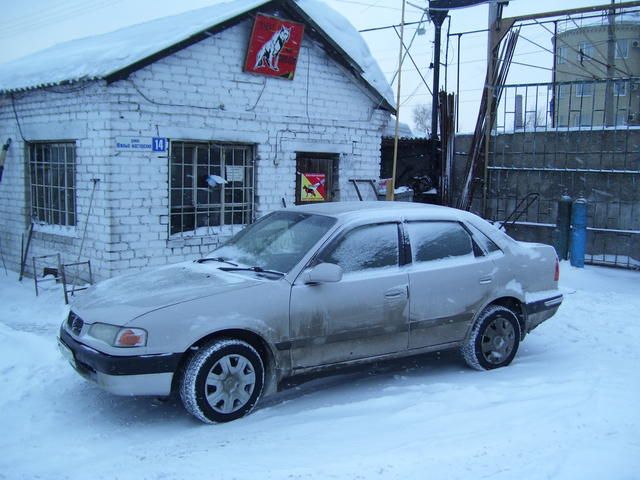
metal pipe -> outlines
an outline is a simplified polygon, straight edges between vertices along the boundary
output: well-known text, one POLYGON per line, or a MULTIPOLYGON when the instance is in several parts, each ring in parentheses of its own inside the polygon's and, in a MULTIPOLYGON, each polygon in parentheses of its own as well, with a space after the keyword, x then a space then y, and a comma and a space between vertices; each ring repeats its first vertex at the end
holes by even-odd
POLYGON ((433 77, 432 100, 432 110, 431 133, 431 139, 435 141, 438 136, 438 99, 439 85, 440 63, 441 35, 441 31, 442 21, 438 21, 439 19, 437 15, 433 15, 432 18, 435 27, 434 50, 434 64, 433 77))
POLYGON ((459 116, 460 88, 460 63, 461 41, 461 35, 458 35, 457 42, 457 69, 456 92, 456 134, 459 130, 459 120, 460 114, 459 116))
MULTIPOLYGON (((387 190, 387 195, 390 200, 394 200, 397 162, 400 110, 401 79, 402 75, 403 53, 404 24, 406 0, 403 0, 402 5, 402 13, 400 39, 398 75, 396 112, 396 123, 395 128, 394 143, 391 193, 387 190)), ((389 189, 389 185, 387 185, 387 189, 389 189)))

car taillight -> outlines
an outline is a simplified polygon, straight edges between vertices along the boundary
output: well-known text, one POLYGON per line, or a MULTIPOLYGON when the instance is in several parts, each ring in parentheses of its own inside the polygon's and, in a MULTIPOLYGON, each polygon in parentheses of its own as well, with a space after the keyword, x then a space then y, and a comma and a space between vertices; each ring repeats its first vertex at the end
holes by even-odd
POLYGON ((560 267, 558 258, 556 256, 555 262, 555 266, 554 281, 557 282, 559 281, 560 273, 560 267))

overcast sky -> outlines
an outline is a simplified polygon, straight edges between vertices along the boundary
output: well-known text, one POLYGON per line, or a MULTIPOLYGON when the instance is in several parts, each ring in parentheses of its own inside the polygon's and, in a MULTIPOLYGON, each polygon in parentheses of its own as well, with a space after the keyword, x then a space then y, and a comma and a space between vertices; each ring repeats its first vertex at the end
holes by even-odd
MULTIPOLYGON (((70 39, 102 33, 144 21, 210 5, 221 0, 71 0, 5 0, 0 18, 0 64, 70 39)), ((461 129, 468 131, 473 128, 483 84, 486 53, 486 32, 461 36, 460 75, 461 129)), ((551 55, 542 48, 551 48, 550 34, 540 25, 523 28, 522 35, 528 40, 520 40, 514 60, 543 68, 514 65, 509 82, 547 82, 550 77, 551 55)), ((343 14, 360 30, 400 23, 402 0, 324 0, 327 4, 343 14)), ((390 81, 397 69, 399 42, 393 28, 376 32, 362 33, 374 56, 390 81)), ((406 59, 403 69, 400 118, 412 125, 412 110, 416 104, 430 103, 430 94, 410 60, 406 59)), ((595 3, 585 0, 514 0, 505 8, 504 17, 590 5, 595 3)), ((411 55, 431 88, 433 71, 428 68, 433 56, 433 26, 425 22, 425 35, 416 35, 411 48, 411 55)), ((484 6, 451 11, 450 33, 487 28, 488 6, 484 6)), ((456 41, 454 37, 449 46, 448 91, 454 91, 456 87, 456 41)), ((427 5, 426 0, 413 0, 406 6, 406 22, 414 22, 420 20, 424 12, 415 6, 427 5)), ((418 26, 410 26, 405 30, 406 44, 411 41, 418 26)), ((443 39, 443 63, 446 43, 446 35, 443 39)))

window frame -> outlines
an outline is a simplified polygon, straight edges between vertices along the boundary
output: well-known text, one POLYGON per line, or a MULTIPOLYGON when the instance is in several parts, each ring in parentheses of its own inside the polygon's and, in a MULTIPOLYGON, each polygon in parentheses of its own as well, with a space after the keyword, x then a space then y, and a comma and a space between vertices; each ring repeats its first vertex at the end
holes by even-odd
POLYGON ((77 204, 77 141, 72 139, 48 140, 27 142, 27 158, 29 193, 29 207, 30 217, 34 223, 41 225, 48 225, 66 228, 74 228, 78 225, 77 204), (64 159, 60 168, 60 161, 53 163, 53 150, 57 151, 56 158, 60 159, 60 151, 63 151, 64 159), (58 190, 57 194, 58 208, 55 208, 54 197, 54 190, 58 190), (59 180, 56 185, 50 177, 57 176, 59 180), (71 150, 71 159, 67 157, 71 150), (53 165, 59 165, 56 170, 53 165), (44 158, 39 157, 38 152, 44 158), (71 173, 67 172, 70 167, 71 173))
POLYGON ((568 54, 568 47, 566 46, 559 46, 556 53, 557 57, 556 61, 558 65, 565 64, 567 63, 568 59, 567 52, 568 54))
POLYGON ((589 61, 593 58, 595 53, 595 49, 594 45, 590 42, 586 41, 578 42, 578 50, 577 54, 578 58, 578 61, 582 62, 585 56, 589 61))
POLYGON ((481 256, 487 256, 495 254, 504 254, 503 249, 492 239, 479 228, 471 222, 468 223, 462 222, 462 226, 467 230, 471 237, 473 242, 483 253, 485 254, 481 256), (476 238, 481 238, 488 243, 493 245, 496 249, 491 251, 486 248, 485 244, 476 238))
POLYGON ((557 94, 557 98, 560 99, 569 98, 571 95, 571 91, 572 89, 570 84, 559 84, 558 87, 557 94))
POLYGON ((614 59, 629 59, 629 39, 617 39, 615 42, 615 48, 614 59), (624 48, 620 48, 621 45, 624 45, 624 48))
POLYGON ((487 252, 482 249, 475 240, 472 234, 463 222, 458 220, 442 219, 411 219, 402 223, 406 244, 405 248, 407 257, 407 263, 412 265, 431 264, 434 262, 454 261, 466 256, 452 256, 431 260, 421 261, 417 261, 414 259, 408 225, 412 223, 446 223, 457 224, 468 235, 471 242, 471 250, 469 253, 473 255, 474 259, 487 256, 487 252), (482 252, 483 254, 479 256, 478 252, 482 252))
MULTIPOLYGON (((405 236, 402 223, 397 220, 390 220, 371 223, 363 223, 355 225, 351 225, 339 231, 322 245, 308 262, 304 269, 313 267, 323 262, 321 258, 325 252, 340 242, 350 233, 361 228, 372 227, 391 224, 396 226, 397 234, 398 260, 396 267, 400 268, 406 264, 410 263, 407 258, 405 236)), ((381 268, 389 268, 387 267, 374 268, 347 272, 343 272, 346 274, 360 273, 370 271, 377 271, 381 268)))
POLYGON ((168 238, 177 238, 201 237, 222 231, 227 227, 243 227, 252 223, 255 219, 255 208, 256 184, 255 175, 256 149, 255 145, 246 143, 175 139, 170 141, 168 160, 168 238), (218 202, 211 202, 211 196, 214 192, 208 187, 204 187, 199 184, 199 168, 205 168, 208 175, 219 175, 227 180, 227 184, 215 187, 220 189, 218 202), (228 167, 239 167, 243 169, 242 186, 234 187, 235 182, 227 178, 228 167), (199 225, 199 214, 207 217, 218 216, 219 224, 199 225), (228 194, 233 199, 238 191, 242 195, 242 201, 226 201, 228 194), (239 163, 235 160, 236 149, 244 152, 243 160, 239 163), (175 160, 174 148, 179 148, 180 160, 175 160), (200 163, 200 151, 206 156, 206 163, 200 163), (200 202, 199 197, 205 191, 208 200, 200 202), (241 216, 241 223, 233 222, 236 215, 241 216), (215 159, 215 149, 219 149, 219 159, 215 159), (190 194, 191 206, 184 202, 190 194), (174 202, 174 194, 180 197, 180 202, 174 202), (185 152, 190 151, 191 159, 187 160, 185 152), (186 185, 186 177, 190 177, 191 185, 186 185), (227 222, 226 217, 231 214, 231 222, 227 222), (180 177, 180 181, 176 182, 173 177, 180 177), (174 168, 180 170, 174 176, 174 168), (204 228, 206 232, 198 231, 204 228), (211 170, 220 170, 216 173, 211 170))
POLYGON ((614 80, 613 85, 613 92, 614 96, 619 97, 627 97, 628 83, 630 83, 626 80, 614 80))
POLYGON ((584 82, 576 84, 575 93, 576 91, 576 96, 577 98, 581 98, 592 97, 594 93, 594 83, 584 82), (589 92, 587 93, 584 92, 585 88, 586 85, 590 86, 589 92))

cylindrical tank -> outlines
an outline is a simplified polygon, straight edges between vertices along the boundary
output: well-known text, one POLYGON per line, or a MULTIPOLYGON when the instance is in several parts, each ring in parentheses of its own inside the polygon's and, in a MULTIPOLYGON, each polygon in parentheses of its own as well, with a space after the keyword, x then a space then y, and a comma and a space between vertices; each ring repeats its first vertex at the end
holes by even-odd
POLYGON ((558 205, 556 226, 553 233, 554 244, 559 260, 567 260, 569 257, 569 241, 571 229, 571 216, 572 198, 565 192, 558 201, 558 205))
POLYGON ((570 262, 572 266, 583 268, 584 264, 587 229, 587 208, 588 204, 586 198, 580 197, 573 202, 571 220, 571 243, 570 262))

